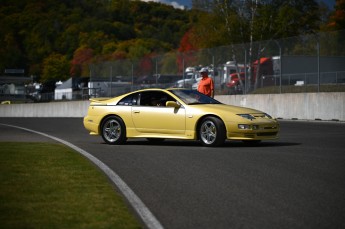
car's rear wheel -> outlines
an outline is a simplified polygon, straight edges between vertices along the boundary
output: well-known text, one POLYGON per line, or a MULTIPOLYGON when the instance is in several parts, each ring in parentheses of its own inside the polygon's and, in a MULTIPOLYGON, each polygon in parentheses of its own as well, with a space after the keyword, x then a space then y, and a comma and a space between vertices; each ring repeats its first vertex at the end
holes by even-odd
POLYGON ((226 136, 226 132, 225 127, 223 123, 219 118, 213 117, 207 117, 202 121, 198 132, 199 132, 199 138, 201 142, 204 146, 219 146, 223 144, 225 140, 226 136))
POLYGON ((126 139, 126 132, 125 125, 121 118, 115 116, 111 116, 107 118, 102 122, 101 131, 101 135, 104 141, 109 144, 117 144, 117 145, 125 143, 126 139))

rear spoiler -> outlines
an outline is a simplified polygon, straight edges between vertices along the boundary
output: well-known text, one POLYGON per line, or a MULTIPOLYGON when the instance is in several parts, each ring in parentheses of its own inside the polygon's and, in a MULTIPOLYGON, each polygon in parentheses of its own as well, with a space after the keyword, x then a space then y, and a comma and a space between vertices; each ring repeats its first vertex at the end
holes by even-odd
POLYGON ((111 99, 109 98, 111 97, 102 97, 100 98, 90 98, 89 101, 94 102, 101 102, 107 100, 111 99))

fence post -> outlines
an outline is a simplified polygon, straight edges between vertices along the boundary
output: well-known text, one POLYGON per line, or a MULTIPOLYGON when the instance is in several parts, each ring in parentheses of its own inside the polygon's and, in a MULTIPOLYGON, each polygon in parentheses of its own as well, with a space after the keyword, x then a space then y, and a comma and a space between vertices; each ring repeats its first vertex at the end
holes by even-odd
POLYGON ((131 81, 132 79, 131 87, 131 91, 133 91, 134 85, 134 65, 132 61, 131 64, 131 81))
POLYGON ((185 87, 185 62, 184 55, 182 52, 182 66, 183 80, 183 87, 185 87))
POLYGON ((279 46, 279 56, 280 72, 280 82, 279 91, 281 95, 282 93, 282 69, 283 71, 282 64, 282 50, 280 44, 279 46))
MULTIPOLYGON (((279 82, 279 91, 280 95, 282 92, 282 49, 280 44, 279 41, 275 40, 273 41, 276 43, 279 48, 279 62, 280 72, 279 79, 280 77, 279 82)), ((275 80, 275 86, 276 84, 276 79, 275 80)), ((273 77, 276 78, 275 76, 273 77)))
POLYGON ((158 72, 157 67, 158 69, 157 62, 157 58, 155 58, 155 85, 156 83, 155 87, 157 87, 158 81, 158 72))
POLYGON ((244 51, 244 88, 243 93, 244 95, 247 94, 247 86, 248 88, 247 83, 247 76, 248 78, 247 73, 247 52, 245 48, 244 51))
POLYGON ((317 68, 318 74, 318 92, 320 92, 320 47, 319 38, 317 41, 317 66, 318 70, 317 68))
POLYGON ((112 69, 113 71, 112 66, 110 66, 110 90, 109 95, 111 98, 112 94, 112 79, 113 81, 112 71, 112 69))

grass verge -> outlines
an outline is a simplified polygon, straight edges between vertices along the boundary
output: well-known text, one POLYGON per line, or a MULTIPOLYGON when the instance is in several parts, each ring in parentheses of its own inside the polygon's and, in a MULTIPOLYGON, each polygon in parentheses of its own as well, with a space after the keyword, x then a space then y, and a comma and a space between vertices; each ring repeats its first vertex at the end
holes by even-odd
POLYGON ((22 143, 0 142, 0 220, 1 228, 119 228, 123 229, 130 228, 142 228, 140 224, 127 207, 121 196, 116 193, 106 176, 84 157, 63 145, 48 143, 22 143))

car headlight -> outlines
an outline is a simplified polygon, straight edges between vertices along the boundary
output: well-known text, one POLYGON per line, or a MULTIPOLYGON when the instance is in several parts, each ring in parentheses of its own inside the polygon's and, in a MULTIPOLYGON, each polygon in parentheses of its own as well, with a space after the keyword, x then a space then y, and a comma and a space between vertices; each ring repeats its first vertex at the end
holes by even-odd
POLYGON ((254 125, 242 124, 238 124, 238 129, 243 130, 259 130, 259 125, 254 125))
POLYGON ((246 130, 251 129, 250 126, 251 125, 243 124, 238 124, 238 128, 242 130, 246 130))
POLYGON ((239 116, 243 118, 251 120, 255 119, 255 117, 249 114, 236 114, 239 116))

